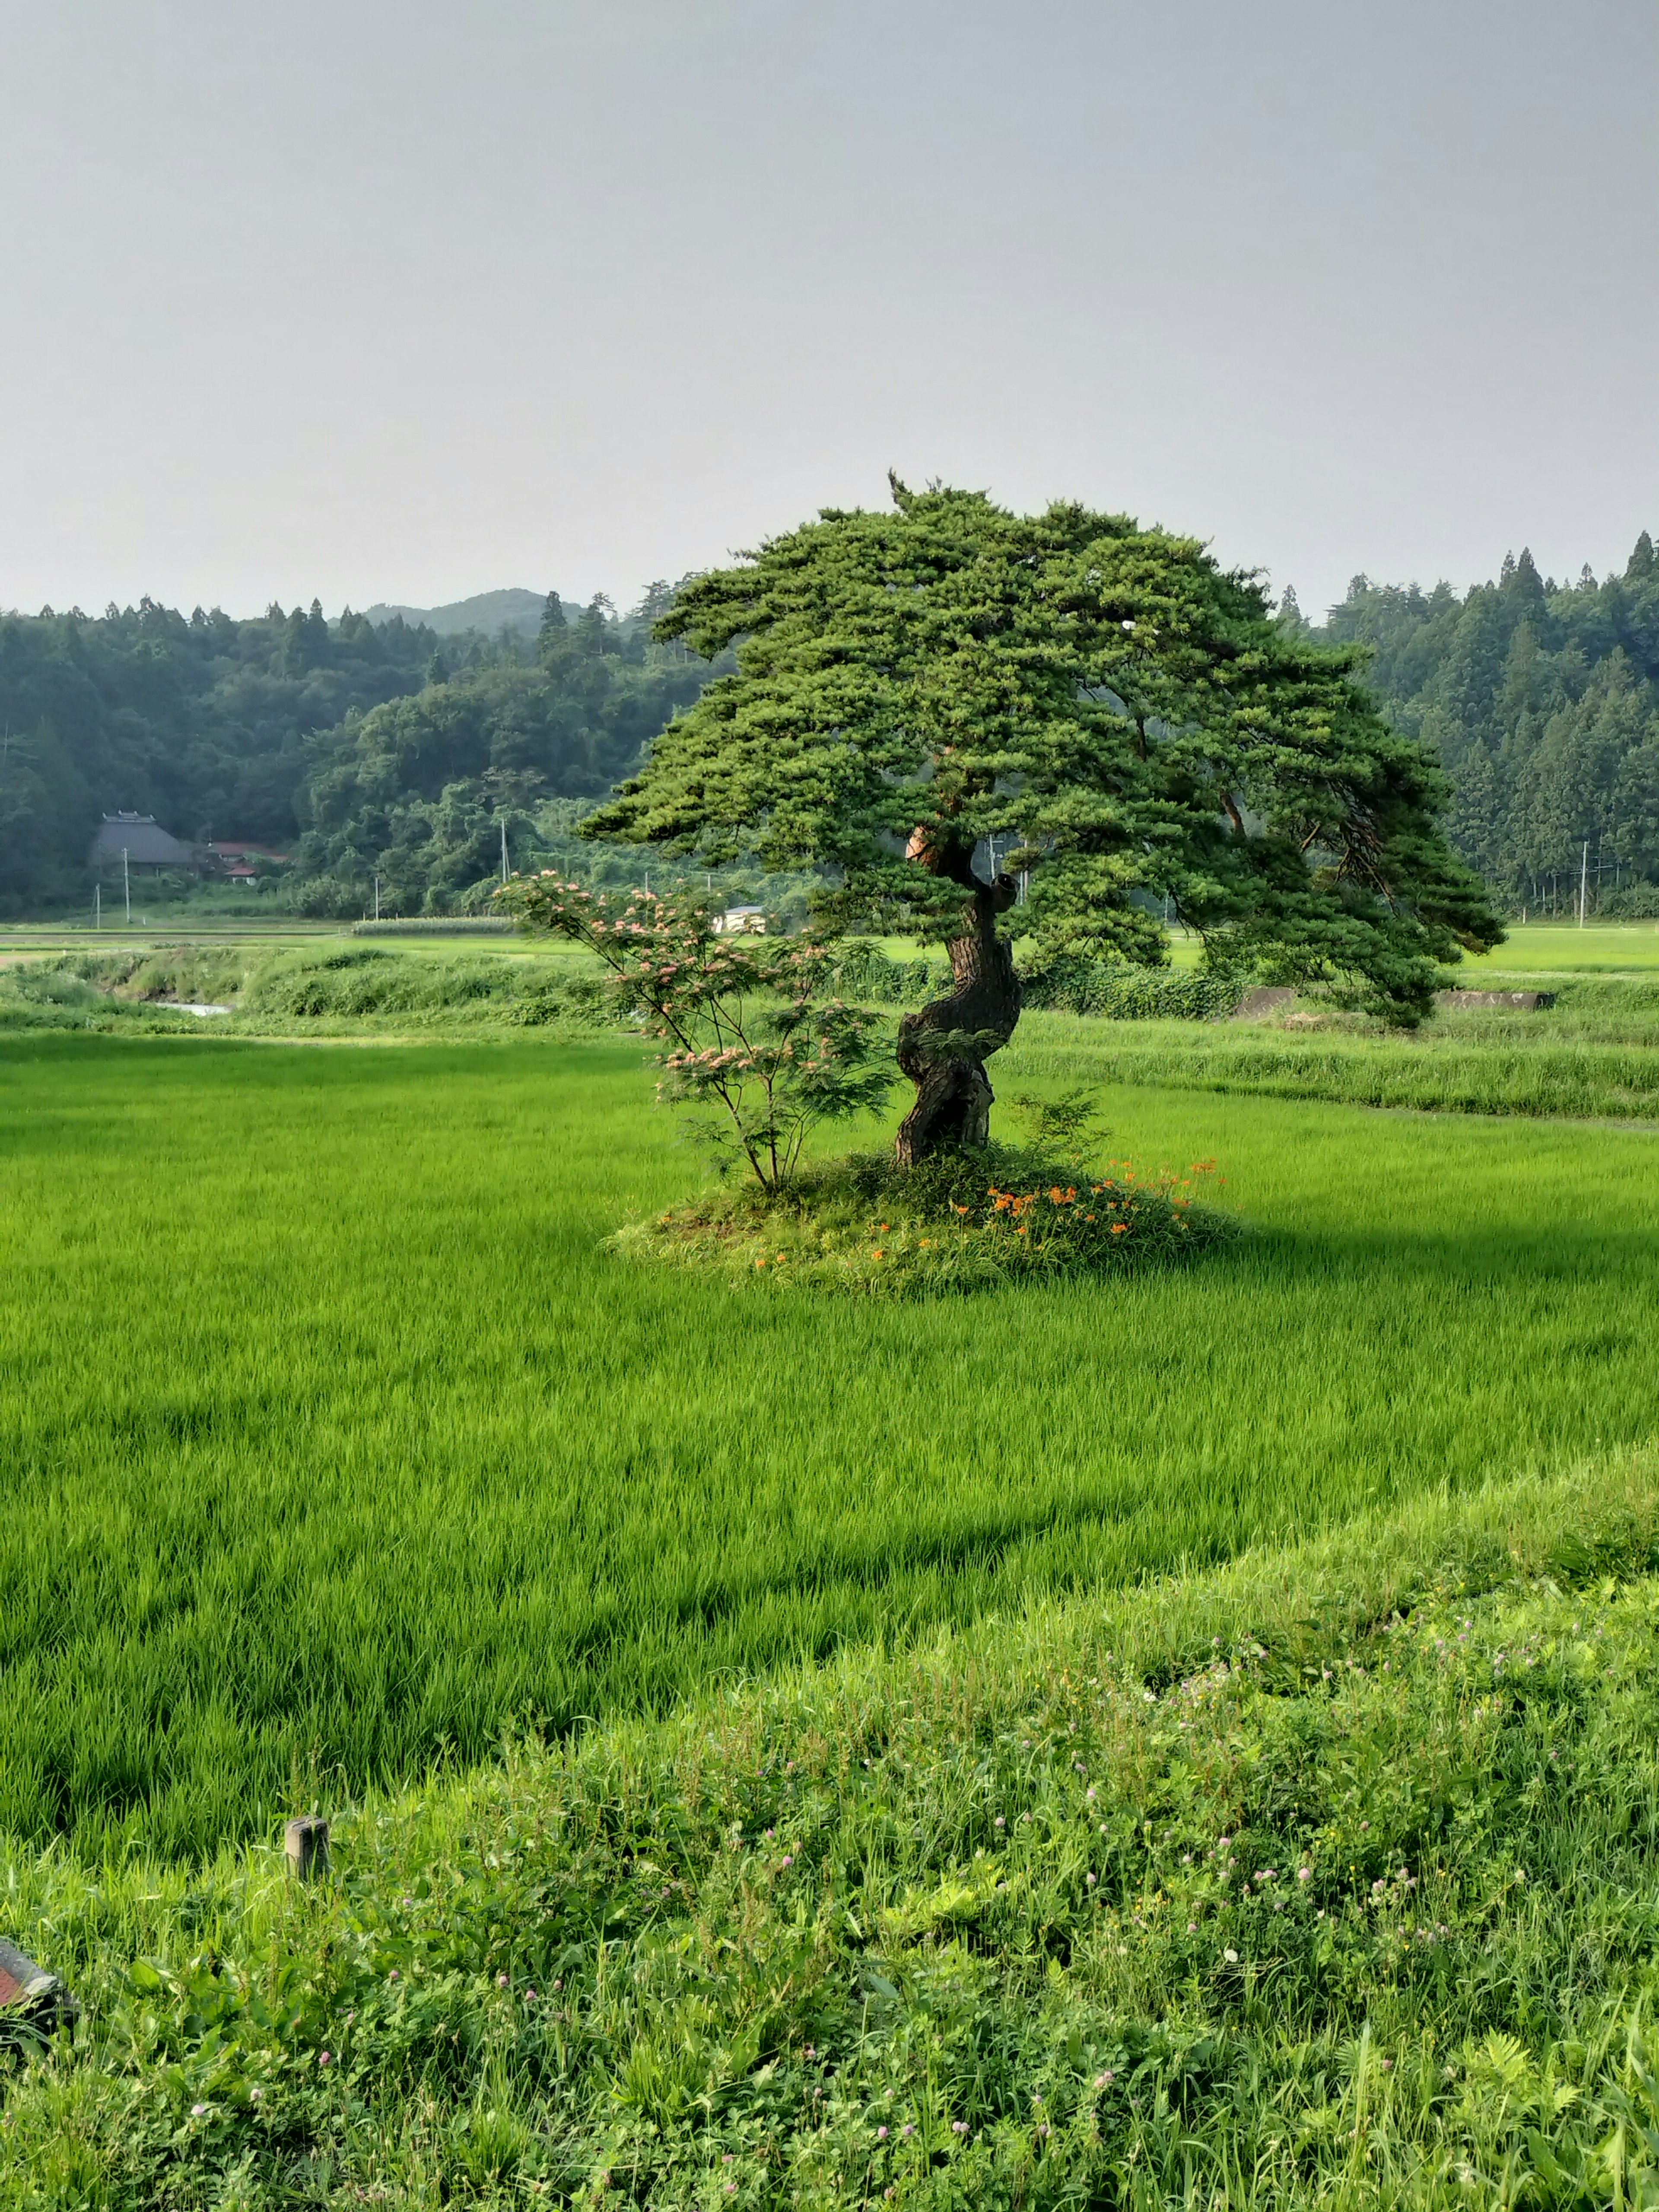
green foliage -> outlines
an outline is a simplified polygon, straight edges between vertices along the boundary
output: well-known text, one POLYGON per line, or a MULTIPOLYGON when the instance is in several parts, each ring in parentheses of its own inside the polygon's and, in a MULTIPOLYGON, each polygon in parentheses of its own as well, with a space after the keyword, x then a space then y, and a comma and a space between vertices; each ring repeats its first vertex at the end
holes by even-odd
POLYGON ((498 878, 503 825, 512 864, 522 869, 542 864, 559 817, 556 802, 597 799, 634 765, 668 716, 696 696, 708 672, 701 663, 630 636, 631 652, 597 602, 574 625, 547 620, 535 663, 479 667, 389 704, 343 728, 296 802, 305 832, 295 854, 301 872, 352 884, 358 910, 370 878, 380 874, 383 909, 447 911, 475 884, 498 878))
POLYGON ((849 1000, 877 1005, 919 1004, 937 989, 944 988, 948 974, 924 957, 896 961, 877 943, 853 937, 833 945, 830 974, 834 988, 849 1000))
MULTIPOLYGON (((969 1153, 942 1152, 905 1170, 881 1153, 816 1164, 793 1176, 781 1199, 748 1185, 733 1193, 710 1194, 629 1226, 612 1240, 621 1252, 743 1279, 756 1276, 791 1287, 896 1298, 992 1290, 1012 1283, 1105 1275, 1189 1259, 1224 1241, 1233 1231, 1228 1218, 1192 1205, 1192 1189, 1213 1163, 1196 1163, 1188 1176, 1140 1178, 1127 1162, 1090 1175, 1068 1159, 994 1145, 969 1153)), ((1069 1131, 1079 1129, 1078 1117, 1057 1108, 1069 1131)))
POLYGON ((1024 920, 1047 941, 1157 960, 1164 935, 1147 902, 1153 894, 1206 936, 1225 969, 1268 962, 1288 980, 1355 976, 1375 1006, 1408 1021, 1425 1010, 1437 963, 1499 936, 1476 884, 1449 852, 1435 824, 1447 787, 1419 745, 1389 729, 1351 678, 1353 657, 1311 647, 1275 624, 1254 578, 1221 571, 1197 544, 1069 505, 1018 518, 979 495, 938 489, 915 495, 896 483, 892 514, 829 512, 735 568, 692 580, 656 628, 710 656, 736 646, 738 663, 663 732, 645 769, 585 823, 585 830, 729 859, 751 848, 771 865, 821 864, 839 872, 848 911, 900 899, 948 936, 964 927, 977 848, 1000 837, 1032 879, 1024 920))
POLYGON ((337 1032, 368 1026, 397 1034, 568 1024, 592 1029, 611 1028, 614 1019, 598 977, 574 963, 506 957, 430 957, 355 945, 333 950, 230 951, 185 947, 74 955, 0 970, 0 1027, 191 1031, 200 1021, 175 1009, 180 1000, 228 1006, 231 1013, 214 1024, 223 1033, 287 1034, 298 1028, 337 1032))
POLYGON ((1020 973, 1025 1006, 1121 1020, 1174 1019, 1211 1020, 1235 1011, 1242 998, 1245 986, 1237 975, 1209 969, 1174 972, 1102 959, 1085 951, 1065 950, 1048 951, 1020 973))
POLYGON ((384 906, 447 912, 483 879, 498 878, 502 822, 516 860, 546 852, 565 828, 559 805, 607 791, 677 707, 695 697, 708 671, 681 647, 653 645, 635 617, 620 620, 599 600, 571 622, 547 620, 533 657, 512 633, 446 639, 396 617, 378 625, 349 611, 330 623, 319 606, 240 622, 216 611, 185 617, 145 599, 137 609, 0 619, 0 912, 80 901, 91 891, 86 858, 101 813, 124 807, 152 813, 185 842, 245 839, 294 852, 294 867, 261 899, 317 916, 355 916, 367 908, 379 872, 384 906))
POLYGON ((1373 679, 1397 725, 1431 744, 1453 779, 1455 793, 1449 829, 1457 848, 1519 908, 1565 915, 1576 908, 1587 845, 1590 911, 1620 912, 1615 896, 1633 877, 1647 896, 1659 878, 1659 581, 1650 540, 1644 532, 1623 573, 1597 580, 1587 568, 1575 585, 1540 577, 1528 551, 1505 560, 1500 577, 1459 597, 1443 582, 1433 590, 1380 586, 1358 575, 1318 636, 1370 651, 1373 679))
POLYGON ((598 1024, 605 1015, 598 979, 538 963, 534 965, 503 959, 404 959, 374 947, 354 948, 347 952, 270 963, 250 979, 241 1006, 255 1025, 270 1018, 354 1020, 366 1016, 455 1016, 476 1011, 527 1027, 566 1018, 598 1024))
MULTIPOLYGON (((706 1682, 1078 1589, 1098 1605, 1110 1590, 1364 1510, 1647 1438, 1659 1419, 1653 1141, 1642 1130, 1454 1115, 1376 1115, 1314 1103, 1125 1085, 1103 1098, 1116 1153, 1157 1169, 1218 1155, 1227 1201, 1253 1228, 1195 1265, 1012 1285, 981 1298, 804 1297, 620 1263, 602 1242, 620 1220, 683 1206, 696 1185, 630 1040, 558 1025, 514 1036, 483 1001, 472 1042, 412 1016, 307 1018, 301 1035, 417 1036, 410 1048, 312 1049, 201 1032, 164 1040, 31 1034, 0 1042, 0 1808, 17 1833, 112 1859, 186 1858, 323 1796, 337 1808, 369 1784, 490 1759, 515 1723, 556 1735, 590 1717, 672 1707, 706 1682)), ((1042 1016, 1006 1086, 1055 1096, 1100 1079, 1091 1025, 1042 1016)))
POLYGON ((0 1030, 58 1029, 182 1032, 200 1027, 198 1018, 177 1010, 177 1001, 222 1004, 241 986, 242 962, 238 955, 185 948, 170 948, 149 952, 79 953, 0 969, 0 1030))
POLYGON ((1054 1099, 1031 1093, 1018 1094, 1012 1103, 1030 1126, 1037 1149, 1055 1152, 1071 1164, 1085 1164, 1091 1151, 1104 1141, 1109 1133, 1103 1127, 1098 1094, 1087 1086, 1077 1086, 1054 1099))
POLYGON ((186 1870, 15 1855, 5 1872, 15 1925, 84 1996, 76 2038, 10 2071, 0 2111, 0 2206, 341 2203, 847 2206, 893 2201, 942 2208, 1219 2203, 1247 2207, 1640 2204, 1659 2189, 1659 2084, 1650 2051, 1659 1723, 1659 1519, 1650 1473, 1599 1467, 1576 1482, 1524 1485, 1179 1580, 735 1689, 656 1727, 609 1726, 561 1753, 523 1752, 465 1784, 337 1814, 335 1881, 301 1893, 262 1851, 186 1870))
POLYGON ((1659 920, 1659 884, 1639 883, 1633 885, 1603 893, 1599 899, 1597 911, 1611 918, 1659 920))
POLYGON ((817 1127, 880 1109, 891 1086, 891 1074, 878 1066, 878 1023, 869 1013, 828 994, 829 953, 821 945, 720 929, 706 901, 635 893, 624 897, 591 893, 549 872, 506 886, 500 901, 530 931, 542 931, 579 945, 610 970, 612 999, 620 1014, 637 1016, 664 1044, 658 1096, 666 1103, 707 1109, 701 1131, 724 1161, 740 1156, 763 1193, 774 1197, 793 1178, 807 1138, 817 1127))
POLYGON ((416 686, 435 641, 398 621, 376 627, 349 611, 331 625, 319 606, 244 621, 198 610, 188 619, 146 599, 135 610, 110 608, 101 620, 71 612, 0 617, 0 905, 8 909, 81 895, 88 848, 102 812, 124 808, 154 812, 182 839, 236 838, 286 847, 295 833, 294 799, 314 763, 310 736, 416 686))

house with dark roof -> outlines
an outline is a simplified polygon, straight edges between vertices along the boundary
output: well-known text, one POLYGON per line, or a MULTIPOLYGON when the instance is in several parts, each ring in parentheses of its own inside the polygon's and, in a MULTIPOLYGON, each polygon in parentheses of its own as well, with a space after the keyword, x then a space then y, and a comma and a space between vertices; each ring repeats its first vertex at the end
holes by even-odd
POLYGON ((91 851, 91 865, 99 869, 125 864, 128 869, 196 869, 199 865, 196 850, 161 829, 153 815, 121 811, 103 817, 91 851))

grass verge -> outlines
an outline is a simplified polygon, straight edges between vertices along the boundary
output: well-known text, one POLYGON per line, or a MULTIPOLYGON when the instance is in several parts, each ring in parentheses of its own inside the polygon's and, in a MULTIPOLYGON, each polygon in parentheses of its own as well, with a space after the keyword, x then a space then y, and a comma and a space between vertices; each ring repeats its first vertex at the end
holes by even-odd
POLYGON ((428 1793, 337 1808, 335 1879, 302 1892, 259 1850, 187 1869, 15 1851, 3 1869, 7 1929, 73 1982, 85 2008, 71 2036, 15 2054, 0 2087, 0 2206, 644 2203, 655 2206, 1645 2203, 1659 2186, 1659 2085, 1644 2043, 1659 1905, 1659 1477, 1633 1462, 1444 1501, 1202 1574, 979 1626, 896 1656, 862 1650, 648 1723, 619 1723, 428 1793))

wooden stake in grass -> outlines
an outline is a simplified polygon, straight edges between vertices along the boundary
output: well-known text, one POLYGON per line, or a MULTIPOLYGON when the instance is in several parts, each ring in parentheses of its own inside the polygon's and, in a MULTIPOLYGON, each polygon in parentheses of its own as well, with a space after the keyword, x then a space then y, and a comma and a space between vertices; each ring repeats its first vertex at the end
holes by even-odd
POLYGON ((285 1831, 285 1846, 290 1870, 303 1882, 324 1879, 330 1870, 329 1822, 318 1815, 302 1815, 289 1820, 285 1831))

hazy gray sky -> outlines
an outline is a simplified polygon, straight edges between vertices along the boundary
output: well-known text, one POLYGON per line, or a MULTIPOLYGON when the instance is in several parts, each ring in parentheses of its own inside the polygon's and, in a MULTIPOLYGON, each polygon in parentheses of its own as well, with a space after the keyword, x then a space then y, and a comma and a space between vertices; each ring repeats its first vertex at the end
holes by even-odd
POLYGON ((709 563, 818 507, 884 499, 884 469, 979 486, 1021 507, 1066 495, 1193 532, 1321 607, 1353 572, 1470 581, 1525 541, 1557 573, 1621 564, 1639 528, 1659 526, 1659 9, 1651 0, 410 0, 255 7, 237 0, 0 0, 0 605, 161 599, 253 611, 272 599, 432 603, 506 583, 634 595, 647 579, 709 563))

